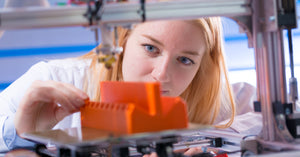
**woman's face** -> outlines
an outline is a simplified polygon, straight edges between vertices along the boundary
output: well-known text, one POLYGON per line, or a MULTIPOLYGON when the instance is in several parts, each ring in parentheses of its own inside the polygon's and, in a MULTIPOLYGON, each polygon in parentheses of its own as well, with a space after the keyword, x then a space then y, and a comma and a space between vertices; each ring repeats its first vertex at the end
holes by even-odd
POLYGON ((122 69, 123 79, 124 81, 147 82, 152 82, 156 81, 161 83, 161 92, 163 96, 178 96, 184 92, 193 79, 197 72, 201 62, 202 57, 206 48, 203 40, 203 36, 199 26, 185 21, 156 21, 154 22, 148 22, 137 25, 128 39, 124 53, 122 69))

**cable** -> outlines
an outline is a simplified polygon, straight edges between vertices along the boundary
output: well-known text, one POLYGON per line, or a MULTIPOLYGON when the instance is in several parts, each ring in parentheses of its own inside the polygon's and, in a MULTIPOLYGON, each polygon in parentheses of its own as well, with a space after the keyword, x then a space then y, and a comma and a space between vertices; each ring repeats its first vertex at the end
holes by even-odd
POLYGON ((145 8, 145 0, 140 0, 141 8, 140 13, 142 18, 142 22, 145 22, 146 18, 145 11, 146 13, 145 8))
POLYGON ((288 30, 288 37, 289 51, 290 64, 291 76, 293 79, 294 77, 294 67, 293 52, 292 37, 292 33, 291 28, 286 29, 288 30))

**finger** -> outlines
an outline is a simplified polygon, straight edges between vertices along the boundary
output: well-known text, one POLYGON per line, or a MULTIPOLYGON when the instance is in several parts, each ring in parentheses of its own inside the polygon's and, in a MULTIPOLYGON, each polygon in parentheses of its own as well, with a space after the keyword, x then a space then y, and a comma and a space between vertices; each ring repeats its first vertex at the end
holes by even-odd
POLYGON ((185 149, 179 149, 173 151, 176 153, 182 153, 186 152, 189 148, 183 148, 185 149))
MULTIPOLYGON (((65 88, 60 85, 60 84, 53 81, 35 81, 29 89, 27 93, 25 95, 20 105, 20 110, 26 114, 29 115, 35 115, 35 113, 39 112, 40 108, 43 105, 53 105, 60 104, 64 111, 68 113, 69 114, 74 112, 79 111, 79 106, 77 106, 78 104, 83 105, 84 103, 79 101, 75 103, 73 99, 73 95, 72 92, 67 92, 65 88)), ((54 110, 50 111, 48 112, 54 112, 52 111, 54 110)))
POLYGON ((37 90, 40 94, 42 100, 47 102, 48 101, 49 103, 54 102, 60 104, 62 108, 70 113, 73 113, 79 111, 80 107, 84 105, 85 104, 85 100, 89 98, 88 97, 85 93, 73 86, 68 84, 52 81, 46 81, 42 82, 39 82, 35 85, 41 90, 37 90))
POLYGON ((49 128, 51 127, 66 116, 72 113, 76 112, 80 110, 80 106, 84 105, 84 100, 80 99, 80 95, 83 95, 81 91, 72 86, 52 81, 35 81, 30 87, 24 96, 16 113, 15 120, 15 124, 17 132, 19 135, 24 132, 34 130, 49 128), (26 123, 22 123, 25 121, 26 123))
POLYGON ((66 108, 59 107, 58 106, 54 112, 55 112, 55 118, 57 122, 61 121, 63 119, 67 116, 70 115, 70 111, 65 109, 66 108))
POLYGON ((149 157, 158 157, 157 153, 156 152, 152 152, 149 157))
POLYGON ((75 112, 79 111, 81 106, 85 105, 85 100, 83 99, 88 99, 87 95, 83 92, 72 85, 59 82, 51 81, 45 81, 43 82, 38 82, 37 87, 38 85, 41 89, 41 98, 45 101, 49 101, 49 104, 54 102, 54 104, 60 104, 56 106, 54 106, 54 114, 56 121, 57 122, 58 122, 67 116, 75 112))
POLYGON ((191 148, 187 150, 184 154, 185 155, 190 156, 201 153, 203 152, 201 148, 202 147, 193 147, 195 148, 191 148))
POLYGON ((37 84, 37 88, 36 93, 37 91, 39 95, 42 102, 52 103, 59 104, 64 110, 70 112, 68 113, 72 113, 80 109, 78 104, 83 104, 82 102, 80 103, 80 101, 76 102, 74 101, 75 97, 73 92, 70 90, 65 88, 63 83, 60 83, 52 81, 48 81, 44 82, 37 82, 40 84, 37 84))
POLYGON ((77 112, 85 103, 87 99, 88 101, 88 96, 83 92, 72 85, 69 84, 57 83, 54 85, 58 88, 60 88, 60 92, 62 93, 64 97, 62 97, 66 99, 70 102, 69 103, 65 105, 70 105, 68 106, 62 106, 63 108, 66 107, 73 110, 70 111, 72 111, 76 110, 77 112))
POLYGON ((39 157, 39 155, 32 151, 24 149, 17 149, 10 151, 6 154, 5 153, 5 157, 16 157, 20 156, 19 157, 23 156, 26 157, 24 156, 31 157, 39 157))
POLYGON ((89 99, 88 95, 86 93, 79 89, 74 86, 75 85, 69 84, 64 84, 65 86, 71 90, 75 91, 73 92, 77 94, 76 96, 77 96, 84 100, 89 99))
POLYGON ((142 156, 144 157, 158 157, 156 153, 154 152, 150 153, 152 154, 146 154, 142 156))

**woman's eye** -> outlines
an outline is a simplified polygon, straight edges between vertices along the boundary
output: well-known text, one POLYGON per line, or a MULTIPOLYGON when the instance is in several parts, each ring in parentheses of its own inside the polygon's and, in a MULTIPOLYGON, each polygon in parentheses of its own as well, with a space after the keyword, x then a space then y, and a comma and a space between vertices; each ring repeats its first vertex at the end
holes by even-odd
POLYGON ((155 46, 144 44, 146 45, 143 45, 146 51, 153 53, 159 52, 158 51, 158 50, 155 46))
POLYGON ((186 57, 179 57, 178 60, 179 62, 184 64, 185 65, 191 65, 196 63, 192 60, 186 57))

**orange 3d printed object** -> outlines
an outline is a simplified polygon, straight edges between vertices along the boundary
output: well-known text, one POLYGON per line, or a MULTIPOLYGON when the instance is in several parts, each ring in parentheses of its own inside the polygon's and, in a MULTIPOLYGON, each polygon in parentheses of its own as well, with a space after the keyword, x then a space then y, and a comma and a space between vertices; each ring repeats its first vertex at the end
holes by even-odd
POLYGON ((160 90, 160 83, 147 83, 125 82, 100 82, 101 90, 101 102, 95 102, 89 101, 85 106, 81 108, 81 119, 82 127, 96 128, 97 129, 110 131, 116 133, 126 134, 158 131, 172 129, 179 129, 186 128, 188 122, 186 109, 186 105, 180 97, 161 97, 160 90))

